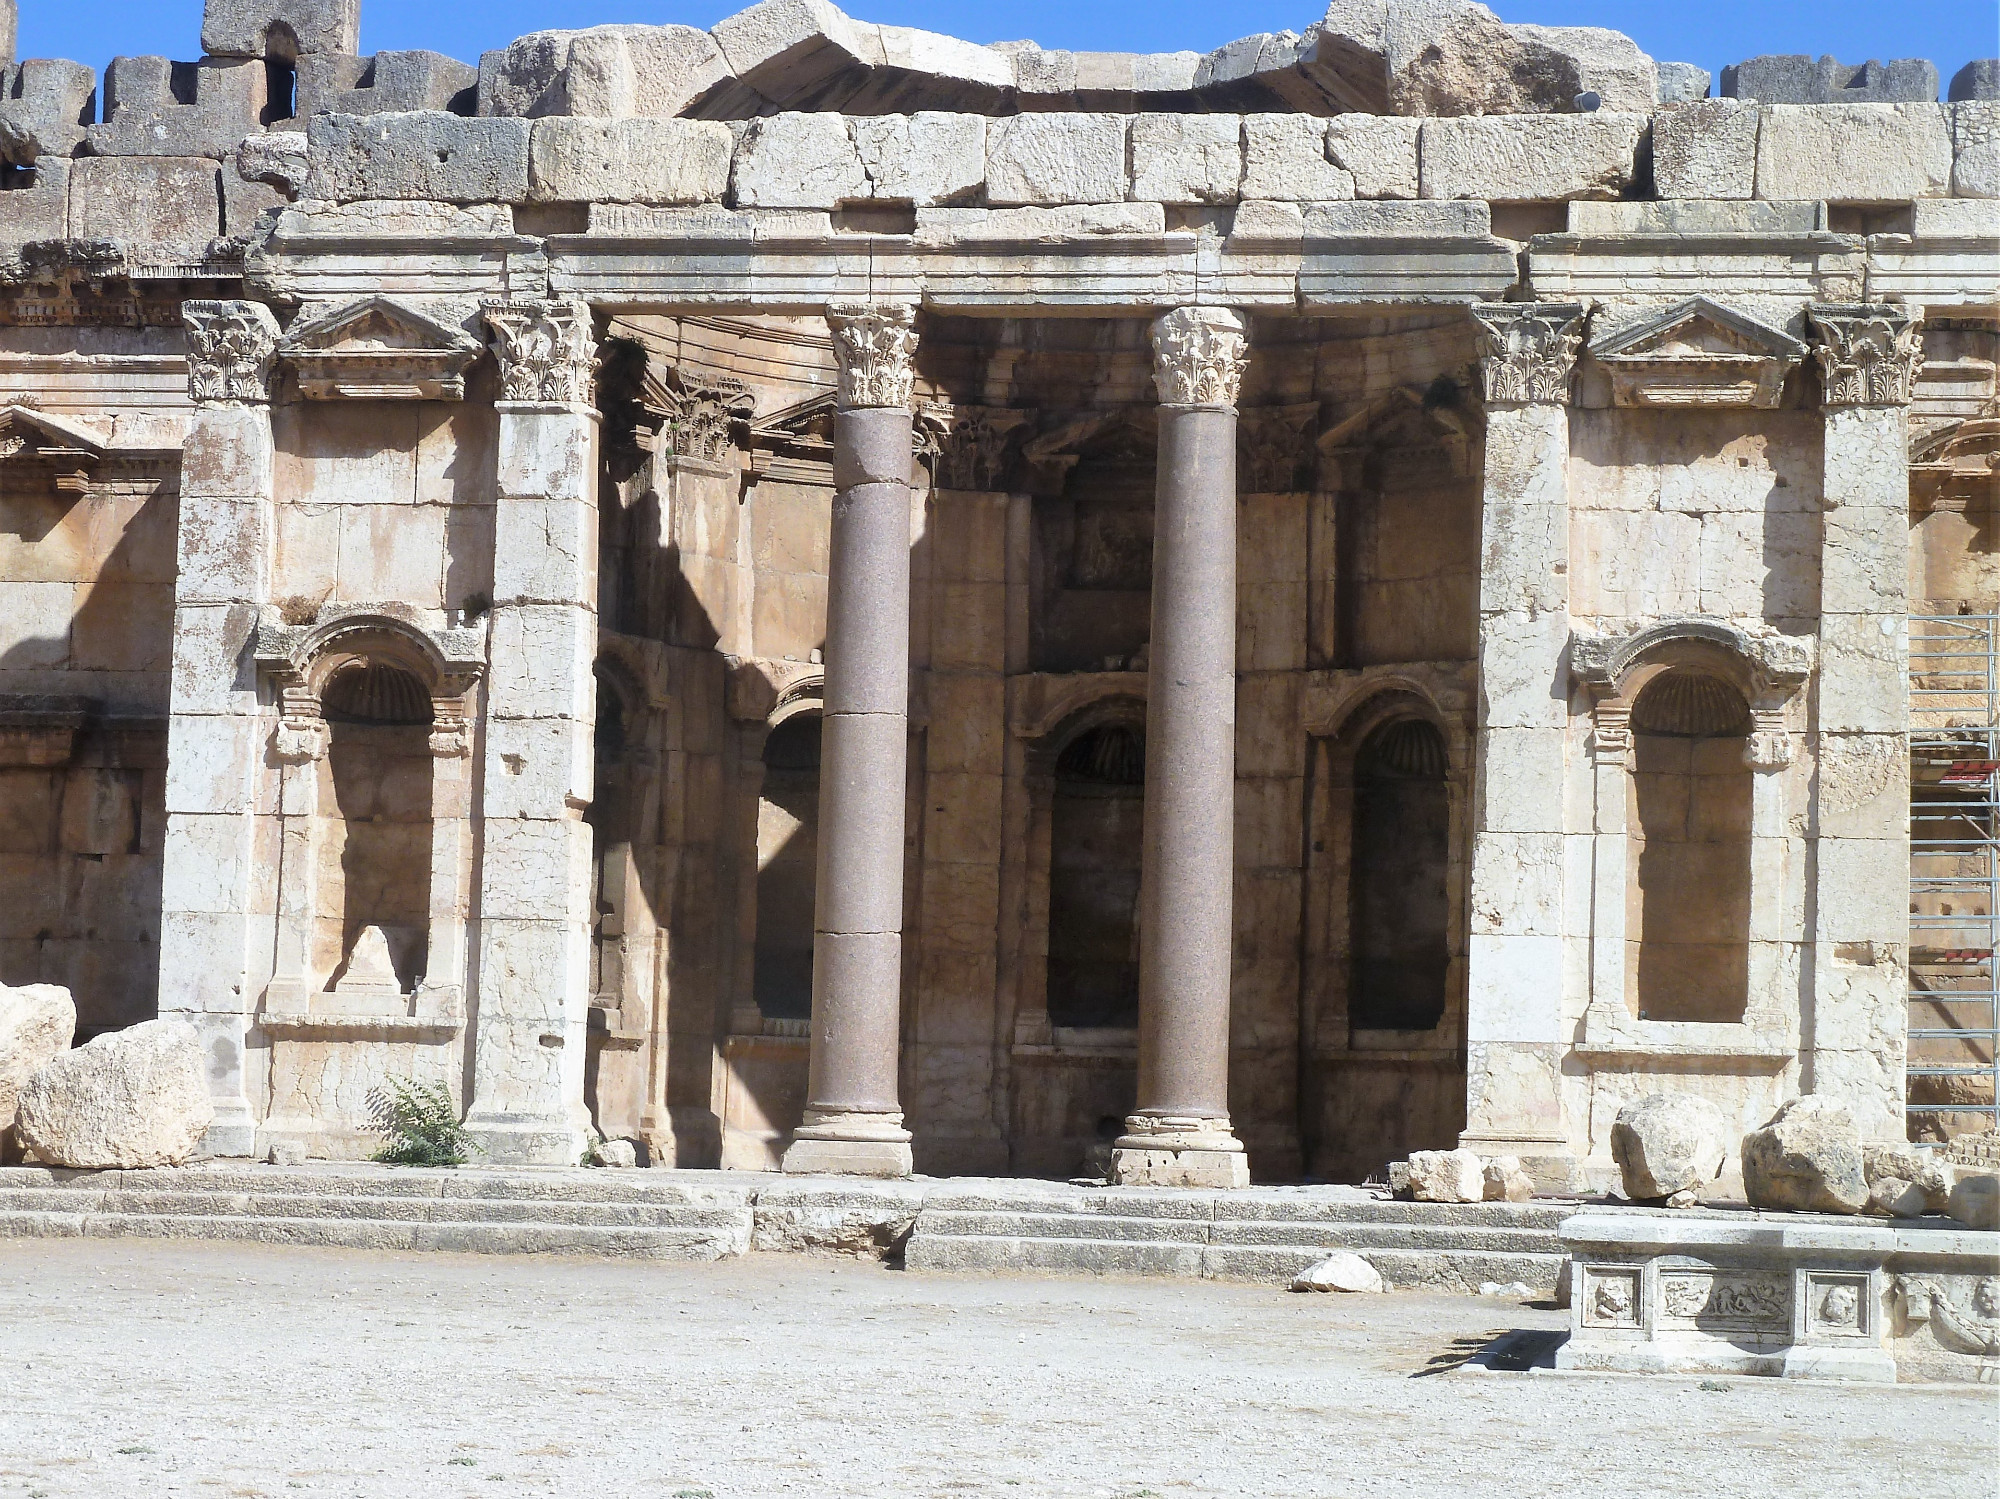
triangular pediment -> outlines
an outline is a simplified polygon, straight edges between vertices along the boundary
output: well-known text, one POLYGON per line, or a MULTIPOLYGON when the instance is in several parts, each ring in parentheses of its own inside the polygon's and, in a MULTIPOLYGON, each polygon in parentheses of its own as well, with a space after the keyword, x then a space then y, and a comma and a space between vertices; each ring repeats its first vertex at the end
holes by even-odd
POLYGON ((88 463, 103 457, 105 445, 98 435, 80 424, 19 404, 0 405, 0 457, 9 457, 28 452, 77 456, 88 463))
POLYGON ((1590 352, 1599 359, 1740 357, 1800 360, 1807 350, 1804 343, 1781 330, 1703 297, 1694 297, 1617 329, 1596 340, 1590 352))
POLYGON ((787 446, 831 452, 837 400, 835 392, 826 391, 775 412, 752 426, 753 446, 787 446))
POLYGON ((377 294, 355 301, 296 325, 278 341, 279 355, 343 351, 366 352, 480 352, 480 343, 462 329, 442 323, 409 306, 377 294))
POLYGON ((277 356, 297 373, 301 394, 309 398, 462 400, 464 371, 483 352, 480 342, 462 329, 437 320, 405 304, 380 295, 363 298, 297 324, 278 341, 277 356))

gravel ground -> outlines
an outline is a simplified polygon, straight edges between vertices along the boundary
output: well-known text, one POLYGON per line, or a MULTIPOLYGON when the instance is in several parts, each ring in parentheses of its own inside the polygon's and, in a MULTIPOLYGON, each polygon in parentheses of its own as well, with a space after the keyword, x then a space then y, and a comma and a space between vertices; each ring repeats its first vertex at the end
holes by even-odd
POLYGON ((1206 1283, 922 1275, 799 1256, 762 1256, 702 1266, 281 1249, 208 1243, 0 1240, 0 1496, 319 1495, 480 1499, 497 1494, 732 1499, 754 1496, 1256 1496, 1450 1496, 1813 1496, 1994 1499, 2000 1391, 1494 1372, 1460 1365, 1508 1330, 1560 1328, 1564 1313, 1509 1301, 1417 1295, 1339 1297, 1206 1283))

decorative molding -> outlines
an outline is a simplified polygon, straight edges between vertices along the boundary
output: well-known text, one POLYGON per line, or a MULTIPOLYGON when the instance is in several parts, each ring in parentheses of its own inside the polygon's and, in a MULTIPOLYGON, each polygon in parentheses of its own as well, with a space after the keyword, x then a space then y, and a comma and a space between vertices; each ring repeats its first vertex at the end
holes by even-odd
POLYGON ((196 300, 182 303, 182 320, 186 332, 189 397, 197 404, 263 403, 269 401, 269 375, 279 336, 278 325, 270 309, 261 303, 244 301, 196 300))
POLYGON ((1577 352, 1583 336, 1586 309, 1578 303, 1475 303, 1470 311, 1482 334, 1481 372, 1485 400, 1490 404, 1567 404, 1577 352))
POLYGON ((486 620, 434 629, 420 622, 409 605, 394 603, 328 605, 311 624, 285 624, 268 611, 258 624, 252 646, 257 669, 276 679, 286 695, 301 687, 315 698, 334 664, 345 664, 344 656, 373 656, 386 640, 391 644, 390 663, 409 670, 418 677, 433 699, 460 699, 484 675, 487 645, 486 620))
POLYGON ((1786 378, 1804 359, 1808 345, 1786 333, 1699 295, 1647 316, 1593 342, 1589 352, 1611 375, 1614 404, 1624 407, 1739 407, 1775 409, 1786 378))
POLYGON ((1777 771, 1787 768, 1794 759, 1793 738, 1786 726, 1782 710, 1769 708, 1752 709, 1752 731, 1746 738, 1743 753, 1745 764, 1757 771, 1777 771))
POLYGON ((483 352, 480 342, 461 329, 438 321, 402 303, 380 295, 362 298, 294 325, 277 343, 277 357, 296 371, 301 395, 308 399, 463 400, 465 370, 483 352))
POLYGON ((928 405, 918 413, 918 425, 928 434, 934 488, 985 493, 1000 492, 1035 413, 1019 408, 979 406, 951 406, 940 403, 928 405))
POLYGON ((1216 307, 1180 307, 1156 318, 1151 329, 1156 384, 1162 406, 1235 410, 1247 361, 1246 323, 1241 315, 1231 309, 1216 307))
POLYGON ((1920 333, 1921 317, 1902 307, 1886 304, 1814 304, 1809 305, 1808 316, 1822 341, 1814 351, 1821 367, 1824 408, 1909 405, 1923 361, 1920 333))
MULTIPOLYGON (((43 476, 55 495, 69 501, 90 492, 92 474, 107 451, 97 434, 77 423, 45 413, 20 401, 0 406, 0 460, 12 470, 43 476)), ((22 488, 38 487, 30 483, 22 488)))
POLYGON ((482 301, 482 312, 493 334, 493 346, 501 374, 501 401, 507 403, 560 406, 580 410, 591 410, 596 346, 589 307, 581 300, 492 298, 482 301))
POLYGON ((873 408, 910 408, 914 391, 914 357, 917 346, 914 304, 899 302, 842 302, 828 305, 826 313, 837 370, 837 398, 842 409, 873 408))
POLYGON ((1315 436, 1320 414, 1319 402, 1248 408, 1240 411, 1238 431, 1239 492, 1257 494, 1295 493, 1311 488, 1314 482, 1315 436))
POLYGON ((1723 620, 1681 616, 1634 627, 1622 632, 1598 634, 1580 630, 1573 633, 1570 645, 1570 666, 1574 677, 1601 694, 1616 694, 1628 672, 1646 655, 1662 647, 1678 643, 1694 643, 1718 649, 1741 662, 1756 693, 1770 693, 1782 700, 1792 697, 1810 676, 1814 659, 1812 638, 1764 630, 1750 631, 1723 620))

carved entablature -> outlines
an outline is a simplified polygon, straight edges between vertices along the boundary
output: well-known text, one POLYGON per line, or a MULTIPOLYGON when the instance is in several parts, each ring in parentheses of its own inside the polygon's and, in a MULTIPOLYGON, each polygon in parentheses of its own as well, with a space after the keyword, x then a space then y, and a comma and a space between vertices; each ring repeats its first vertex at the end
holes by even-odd
POLYGON ((1484 397, 1489 404, 1568 404, 1577 351, 1583 337, 1586 309, 1577 303, 1474 303, 1470 311, 1482 334, 1481 368, 1484 397))
POLYGON ((226 404, 269 401, 269 375, 280 332, 272 311, 261 303, 245 301, 195 300, 182 304, 182 319, 186 334, 189 395, 196 404, 226 404))
POLYGON ((1743 407, 1772 410, 1778 406, 1786 378, 1802 362, 1808 346, 1787 333, 1702 297, 1693 297, 1596 339, 1588 351, 1610 374, 1615 405, 1630 407, 1743 407))
POLYGON ((1910 404, 1922 364, 1921 319, 1904 307, 1888 304, 1814 304, 1810 305, 1809 318, 1822 339, 1815 352, 1822 371, 1823 405, 1830 408, 1910 404))
POLYGON ((1315 438, 1320 414, 1319 402, 1247 408, 1239 412, 1238 439, 1238 492, 1266 494, 1291 493, 1310 489, 1314 483, 1315 438))
POLYGON ((833 423, 838 404, 833 392, 825 392, 775 412, 751 424, 749 432, 752 471, 761 478, 825 485, 832 483, 833 423))
POLYGON ((463 400, 465 370, 483 353, 481 343, 462 329, 437 320, 416 309, 383 296, 369 296, 297 322, 277 343, 277 357, 295 371, 301 395, 308 399, 463 400))
POLYGON ((913 400, 917 340, 914 305, 898 302, 847 302, 828 305, 826 313, 836 365, 839 403, 844 408, 909 408, 913 400))
POLYGON ((1162 406, 1234 410, 1236 405, 1249 350, 1244 319, 1233 310, 1217 307, 1181 307, 1161 315, 1152 325, 1155 381, 1162 406))
POLYGON ((772 725, 823 700, 825 667, 820 663, 726 655, 726 708, 731 719, 740 723, 763 723, 772 725))
POLYGON ((2000 508, 2000 407, 1990 407, 1985 415, 1937 429, 1912 443, 1910 458, 1910 491, 1913 516, 1942 512, 1988 516, 2000 508))
POLYGON ((501 368, 501 402, 585 409, 591 405, 596 346, 590 309, 583 301, 558 298, 492 298, 482 302, 482 312, 493 334, 493 347, 501 368))
POLYGON ((89 493, 93 473, 106 453, 105 445, 96 433, 78 423, 48 414, 23 404, 0 405, 0 460, 10 471, 10 477, 20 475, 28 480, 19 486, 25 490, 51 490, 60 497, 73 498, 89 493))

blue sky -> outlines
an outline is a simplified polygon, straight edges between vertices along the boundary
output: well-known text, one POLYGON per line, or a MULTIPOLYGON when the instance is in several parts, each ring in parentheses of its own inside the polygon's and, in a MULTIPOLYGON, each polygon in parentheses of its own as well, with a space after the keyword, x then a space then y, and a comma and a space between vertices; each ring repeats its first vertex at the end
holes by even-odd
MULTIPOLYGON (((1607 26, 1626 31, 1657 58, 1691 61, 1711 69, 1765 52, 1829 52, 1845 61, 1911 56, 1932 58, 1945 79, 1972 57, 2000 55, 2000 9, 1990 0, 1732 0, 1488 0, 1506 20, 1607 26)), ((855 0, 843 8, 864 20, 919 26, 981 42, 1029 37, 1049 47, 1145 51, 1210 48, 1247 33, 1305 27, 1323 13, 1309 0, 892 0, 855 0)), ((710 24, 749 0, 363 0, 362 50, 426 47, 468 60, 529 30, 618 22, 710 24)), ((161 53, 181 60, 197 57, 201 4, 193 0, 20 0, 20 56, 66 56, 101 68, 113 53, 161 53)))

